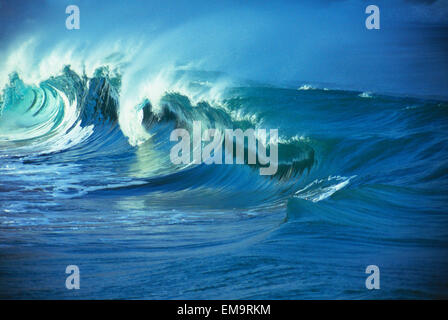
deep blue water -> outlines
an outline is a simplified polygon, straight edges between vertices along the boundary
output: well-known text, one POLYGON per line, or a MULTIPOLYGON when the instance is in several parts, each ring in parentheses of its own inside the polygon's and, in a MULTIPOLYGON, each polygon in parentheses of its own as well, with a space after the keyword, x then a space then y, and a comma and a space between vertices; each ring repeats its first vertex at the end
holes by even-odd
POLYGON ((281 87, 244 81, 226 81, 226 86, 220 86, 222 74, 207 72, 178 72, 172 78, 183 80, 167 92, 151 93, 136 104, 130 104, 123 92, 122 75, 106 68, 99 68, 91 78, 66 68, 35 84, 22 80, 20 74, 12 73, 0 97, 0 298, 242 299, 293 299, 448 298, 448 217, 446 213, 448 184, 448 147, 446 136, 448 125, 448 106, 446 102, 313 87, 303 84, 292 87, 281 87), (170 161, 170 131, 177 127, 190 128, 193 121, 201 121, 204 128, 277 128, 279 132, 279 169, 275 176, 260 176, 258 168, 246 165, 213 165, 175 166, 170 161), (72 264, 80 266, 81 290, 65 289, 65 267, 72 264), (381 270, 381 290, 367 290, 365 268, 376 264, 381 270))

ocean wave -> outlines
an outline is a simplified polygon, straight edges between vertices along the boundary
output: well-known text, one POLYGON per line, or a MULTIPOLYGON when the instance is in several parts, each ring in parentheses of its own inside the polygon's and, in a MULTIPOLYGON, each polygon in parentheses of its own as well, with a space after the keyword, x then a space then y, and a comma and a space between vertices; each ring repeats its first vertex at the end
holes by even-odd
POLYGON ((358 96, 362 98, 373 98, 372 93, 373 92, 363 92, 358 95, 358 96))
POLYGON ((346 177, 340 176, 330 176, 325 179, 317 179, 295 193, 295 197, 313 202, 318 202, 326 199, 331 196, 335 193, 348 185, 352 179, 357 176, 346 177))
MULTIPOLYGON (((51 162, 81 162, 95 159, 95 168, 110 168, 112 177, 105 182, 92 173, 83 175, 74 167, 74 172, 87 185, 78 186, 76 182, 52 190, 57 197, 74 197, 113 192, 147 193, 156 192, 179 192, 183 190, 217 190, 209 195, 230 204, 237 191, 252 183, 254 187, 250 194, 255 201, 246 201, 247 206, 267 206, 277 201, 285 201, 292 197, 317 202, 327 199, 337 191, 347 186, 353 177, 334 176, 333 171, 345 169, 336 167, 329 169, 332 162, 345 160, 353 166, 360 166, 364 163, 355 156, 357 151, 338 159, 327 159, 322 156, 341 141, 333 137, 328 141, 321 136, 308 135, 301 122, 310 111, 305 108, 288 109, 277 111, 271 104, 268 112, 256 105, 265 94, 265 88, 240 85, 228 95, 231 82, 225 76, 204 71, 192 71, 174 67, 148 75, 143 76, 123 66, 122 61, 127 60, 121 56, 88 72, 79 67, 65 66, 59 71, 35 83, 25 81, 19 72, 11 73, 1 95, 0 135, 1 157, 18 158, 29 164, 51 162), (239 129, 275 128, 271 118, 277 114, 289 116, 300 112, 299 116, 284 123, 278 143, 279 162, 277 172, 271 177, 262 177, 258 175, 260 164, 243 166, 173 165, 169 158, 171 143, 169 139, 170 132, 176 128, 191 129, 194 122, 200 122, 203 129, 239 129), (312 183, 305 186, 302 178, 312 174, 315 179, 312 183), (123 181, 121 169, 133 179, 123 181), (316 178, 323 175, 319 172, 324 172, 328 179, 316 178), (46 156, 38 159, 33 155, 46 156), (50 157, 57 154, 57 160, 50 157), (113 158, 113 165, 108 162, 113 158)), ((316 96, 326 101, 335 92, 304 85, 298 90, 315 90, 316 96)), ((298 93, 294 90, 271 92, 274 104, 286 94, 296 100, 298 93)), ((355 128, 359 121, 347 124, 355 128)), ((245 155, 249 151, 244 144, 245 155)), ((318 103, 313 108, 321 107, 318 103)))
MULTIPOLYGON (((223 129, 234 128, 249 129, 256 128, 257 116, 230 109, 224 102, 199 100, 194 95, 190 96, 177 92, 167 89, 165 93, 158 97, 155 104, 147 97, 131 108, 122 108, 123 99, 121 96, 122 78, 121 74, 107 66, 98 67, 90 78, 85 74, 79 75, 67 65, 60 74, 52 76, 40 82, 38 86, 24 84, 17 73, 11 74, 10 81, 3 90, 0 141, 10 155, 20 156, 47 155, 67 150, 77 161, 106 155, 119 157, 121 152, 137 148, 141 164, 137 176, 152 179, 158 176, 168 176, 191 167, 190 165, 176 166, 169 162, 169 131, 175 128, 191 129, 194 122, 199 121, 204 129, 209 128, 223 129), (11 119, 18 119, 22 121, 16 125, 17 132, 11 135, 11 119), (149 140, 154 150, 147 151, 149 140), (11 147, 16 145, 20 140, 20 147, 11 147)), ((295 136, 279 138, 278 145, 280 161, 275 176, 276 180, 295 184, 290 179, 306 170, 310 170, 316 161, 314 151, 306 139, 295 136)), ((83 187, 75 193, 73 187, 54 189, 58 196, 77 197, 96 190, 102 190, 101 186, 83 187)), ((229 171, 231 179, 241 174, 237 169, 229 171)), ((247 165, 254 172, 260 168, 259 164, 247 165)), ((107 185, 122 185, 121 182, 112 181, 107 185)), ((275 182, 268 179, 268 183, 275 186, 275 182)), ((217 169, 206 169, 216 173, 217 169)), ((135 185, 135 183, 125 183, 124 185, 135 185)), ((137 183, 141 189, 144 183, 137 183)), ((248 152, 246 144, 243 149, 248 152)), ((202 98, 207 95, 203 91, 202 98)), ((213 173, 215 180, 217 175, 213 173)))
POLYGON ((326 88, 321 88, 308 84, 304 84, 297 89, 300 91, 316 90, 320 90, 327 91, 330 89, 326 88))

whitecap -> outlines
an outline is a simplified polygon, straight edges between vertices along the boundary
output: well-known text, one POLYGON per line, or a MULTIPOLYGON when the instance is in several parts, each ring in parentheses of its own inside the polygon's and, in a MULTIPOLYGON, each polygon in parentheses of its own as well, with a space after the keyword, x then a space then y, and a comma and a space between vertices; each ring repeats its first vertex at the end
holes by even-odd
POLYGON ((340 176, 330 176, 325 179, 317 179, 312 182, 302 189, 295 193, 295 197, 298 198, 314 202, 318 202, 328 198, 329 197, 339 190, 347 186, 352 178, 357 176, 346 177, 340 176))

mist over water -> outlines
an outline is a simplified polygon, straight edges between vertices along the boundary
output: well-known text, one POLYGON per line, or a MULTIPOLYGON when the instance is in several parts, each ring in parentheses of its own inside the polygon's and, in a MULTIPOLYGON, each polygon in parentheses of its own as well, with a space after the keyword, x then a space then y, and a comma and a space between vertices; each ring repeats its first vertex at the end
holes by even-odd
POLYGON ((364 1, 270 2, 257 1, 214 3, 199 1, 129 1, 125 2, 91 1, 0 1, 0 280, 0 298, 153 298, 157 299, 438 298, 447 297, 447 255, 448 243, 446 207, 448 149, 446 144, 448 71, 445 16, 433 12, 446 12, 439 0, 431 4, 411 2, 378 3, 382 11, 381 30, 366 30, 364 1), (274 176, 259 176, 259 165, 174 165, 170 160, 170 133, 177 128, 191 129, 196 121, 205 129, 278 129, 278 169, 274 176), (78 264, 82 277, 82 291, 65 289, 65 266, 78 264), (372 264, 381 267, 381 291, 365 289, 365 267, 372 264), (81 23, 80 30, 65 29, 65 7, 71 3, 80 7, 81 23))
POLYGON ((447 21, 443 14, 446 10, 442 0, 430 5, 424 3, 400 1, 392 3, 379 1, 377 5, 381 8, 381 29, 374 32, 365 29, 365 3, 361 1, 280 1, 275 3, 260 1, 248 1, 242 5, 235 1, 220 3, 210 3, 203 1, 175 1, 168 4, 162 1, 129 1, 125 3, 110 3, 106 1, 19 1, 13 5, 2 1, 2 31, 3 53, 10 54, 20 44, 34 38, 38 44, 39 60, 64 43, 69 51, 75 51, 78 60, 92 59, 91 51, 130 53, 136 54, 140 58, 139 71, 153 73, 165 68, 181 65, 229 73, 235 77, 254 79, 270 83, 308 81, 331 84, 339 89, 354 89, 413 95, 429 95, 446 97, 448 86, 445 75, 448 70, 446 39, 447 35, 447 21), (65 7, 70 4, 79 4, 81 8, 81 30, 65 30, 65 7))

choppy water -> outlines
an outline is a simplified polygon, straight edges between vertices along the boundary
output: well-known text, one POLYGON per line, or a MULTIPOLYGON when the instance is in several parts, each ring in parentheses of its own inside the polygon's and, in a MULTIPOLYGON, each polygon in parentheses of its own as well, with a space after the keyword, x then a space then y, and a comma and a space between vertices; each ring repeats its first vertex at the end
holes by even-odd
POLYGON ((10 73, 1 95, 0 132, 0 298, 124 298, 175 299, 444 298, 448 297, 448 228, 447 203, 448 177, 447 156, 448 103, 444 102, 350 91, 321 89, 304 84, 296 87, 279 87, 226 79, 219 73, 178 71, 170 75, 176 84, 138 97, 122 93, 126 83, 120 72, 108 67, 100 67, 90 77, 67 67, 33 83, 22 80, 20 73, 10 73), (177 127, 191 127, 192 121, 200 121, 205 128, 279 128, 279 169, 275 177, 260 176, 257 168, 245 165, 211 165, 177 166, 170 162, 170 131, 177 127), (371 292, 365 288, 365 268, 373 263, 381 269, 381 290, 371 292), (70 264, 78 265, 81 271, 81 290, 65 290, 65 267, 70 264))

